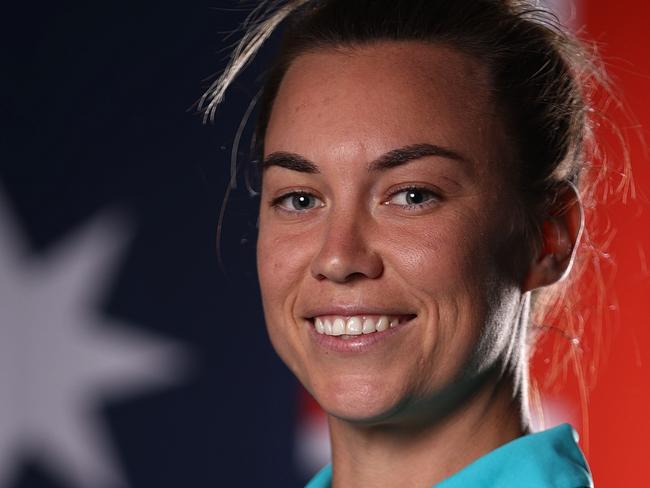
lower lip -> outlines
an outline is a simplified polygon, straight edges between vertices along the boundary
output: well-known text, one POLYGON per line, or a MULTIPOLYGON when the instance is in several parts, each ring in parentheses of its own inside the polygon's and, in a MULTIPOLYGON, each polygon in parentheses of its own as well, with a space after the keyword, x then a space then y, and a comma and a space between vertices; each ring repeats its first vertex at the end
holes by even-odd
POLYGON ((345 339, 341 336, 332 336, 318 333, 315 328, 313 322, 307 321, 311 338, 320 347, 330 351, 342 353, 361 353, 367 351, 401 332, 409 326, 414 319, 409 320, 401 323, 394 327, 378 332, 374 332, 369 334, 353 335, 347 335, 345 339))

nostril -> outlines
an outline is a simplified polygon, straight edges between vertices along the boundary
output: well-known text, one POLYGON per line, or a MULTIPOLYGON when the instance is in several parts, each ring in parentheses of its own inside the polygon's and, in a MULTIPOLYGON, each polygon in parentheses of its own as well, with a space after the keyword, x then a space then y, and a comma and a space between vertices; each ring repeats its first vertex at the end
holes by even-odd
POLYGON ((377 254, 373 252, 366 252, 362 253, 354 253, 325 256, 321 254, 314 259, 311 270, 314 277, 318 280, 322 280, 326 279, 340 283, 346 283, 358 280, 362 278, 367 279, 375 279, 380 277, 383 273, 383 263, 381 257, 377 254))
POLYGON ((364 274, 364 273, 359 272, 355 272, 350 274, 345 278, 344 282, 351 282, 360 279, 369 277, 364 274))

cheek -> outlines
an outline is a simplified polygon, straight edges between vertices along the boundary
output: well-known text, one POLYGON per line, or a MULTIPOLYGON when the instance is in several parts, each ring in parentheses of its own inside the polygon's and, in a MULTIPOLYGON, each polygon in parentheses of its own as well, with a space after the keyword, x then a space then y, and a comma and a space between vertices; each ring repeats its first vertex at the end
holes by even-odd
POLYGON ((286 296, 298 286, 300 281, 308 270, 309 260, 309 252, 308 245, 310 240, 291 232, 288 228, 271 224, 265 224, 261 217, 257 245, 257 266, 262 296, 265 301, 277 306, 283 304, 287 300, 277 301, 281 298, 286 296), (274 296, 275 300, 269 298, 274 296))
POLYGON ((400 276, 400 281, 408 284, 409 291, 417 297, 427 311, 428 319, 428 331, 422 339, 423 363, 427 364, 426 368, 435 370, 444 376, 459 370, 464 363, 472 362, 474 357, 485 353, 486 344, 495 344, 495 317, 499 315, 499 300, 493 300, 492 295, 507 287, 507 281, 501 278, 494 257, 498 247, 497 232, 471 212, 461 212, 438 217, 435 221, 422 226, 405 226, 395 233, 400 238, 393 238, 388 245, 392 250, 393 267, 400 276))
POLYGON ((260 224, 257 246, 257 267, 262 301, 268 329, 273 338, 275 330, 281 330, 280 324, 286 296, 290 292, 293 279, 291 269, 293 261, 282 240, 267 229, 264 225, 260 224))
POLYGON ((391 233, 398 237, 392 238, 389 244, 395 258, 400 263, 395 267, 403 272, 403 278, 408 280, 415 287, 432 294, 447 297, 451 296, 460 297, 466 294, 476 293, 481 283, 487 279, 489 268, 493 267, 494 257, 491 241, 484 230, 485 224, 470 212, 452 212, 448 214, 417 225, 405 225, 391 233))
POLYGON ((293 317, 294 305, 299 292, 300 286, 309 270, 309 253, 306 242, 298 236, 290 234, 286 227, 270 224, 261 213, 257 244, 257 269, 266 324, 270 339, 276 351, 290 368, 295 371, 299 354, 299 328, 302 324, 293 317))

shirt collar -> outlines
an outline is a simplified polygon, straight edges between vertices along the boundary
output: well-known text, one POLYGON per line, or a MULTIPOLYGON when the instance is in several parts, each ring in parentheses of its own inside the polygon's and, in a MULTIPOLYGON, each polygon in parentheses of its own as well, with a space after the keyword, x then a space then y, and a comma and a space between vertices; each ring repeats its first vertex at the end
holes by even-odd
MULTIPOLYGON (((569 424, 563 424, 548 430, 523 436, 508 443, 483 456, 452 476, 435 485, 435 488, 488 488, 497 487, 502 488, 526 486, 528 488, 541 488, 551 486, 555 488, 593 488, 593 482, 585 459, 577 443, 578 435, 569 424)), ((304 488, 331 488, 332 469, 329 463, 304 488)))

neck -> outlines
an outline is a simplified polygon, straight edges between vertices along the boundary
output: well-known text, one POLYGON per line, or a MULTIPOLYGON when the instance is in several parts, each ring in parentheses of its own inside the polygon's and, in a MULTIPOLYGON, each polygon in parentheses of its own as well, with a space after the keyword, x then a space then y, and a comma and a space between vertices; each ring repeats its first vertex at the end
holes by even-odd
POLYGON ((333 487, 340 488, 359 486, 388 487, 400 486, 407 487, 433 486, 494 449, 527 433, 527 413, 522 386, 526 384, 521 371, 507 369, 499 371, 495 368, 481 385, 463 405, 441 418, 416 425, 360 425, 331 416, 329 422, 332 445, 333 487))

